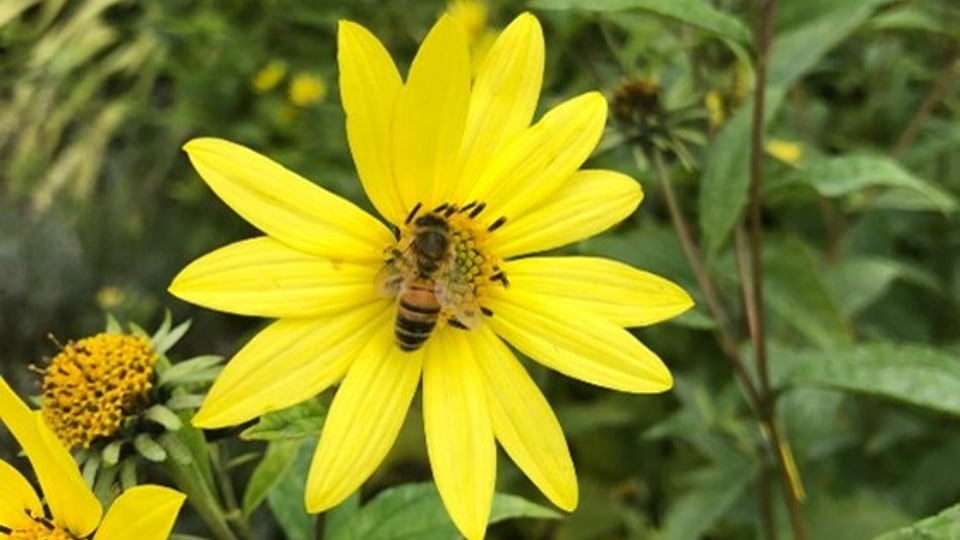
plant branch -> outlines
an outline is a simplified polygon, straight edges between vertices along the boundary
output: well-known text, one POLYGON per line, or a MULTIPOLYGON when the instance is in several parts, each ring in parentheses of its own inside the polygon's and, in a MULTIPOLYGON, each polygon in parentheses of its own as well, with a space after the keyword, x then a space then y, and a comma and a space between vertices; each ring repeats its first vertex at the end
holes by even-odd
POLYGON ((662 154, 655 149, 652 153, 656 174, 661 183, 672 223, 677 232, 685 255, 706 302, 708 309, 717 322, 717 338, 722 350, 732 364, 748 395, 753 406, 759 410, 761 399, 756 386, 746 369, 731 328, 730 320, 717 294, 710 275, 703 266, 700 249, 693 237, 681 211, 668 174, 665 167, 662 154))
POLYGON ((889 154, 895 158, 899 157, 906 148, 912 143, 918 132, 922 123, 934 108, 948 93, 952 87, 955 79, 960 73, 960 57, 955 57, 940 73, 935 83, 902 132, 894 145, 890 148, 889 154))
POLYGON ((773 34, 773 20, 778 0, 762 0, 760 21, 756 37, 756 80, 754 88, 750 147, 749 228, 749 281, 744 283, 748 313, 753 313, 750 328, 755 355, 761 396, 759 411, 763 431, 769 440, 769 444, 782 479, 782 485, 795 540, 806 540, 806 528, 800 504, 801 495, 794 473, 793 464, 788 461, 786 447, 776 422, 774 398, 771 388, 769 372, 765 328, 762 247, 762 208, 761 183, 763 176, 763 132, 765 117, 765 103, 766 77, 773 34))

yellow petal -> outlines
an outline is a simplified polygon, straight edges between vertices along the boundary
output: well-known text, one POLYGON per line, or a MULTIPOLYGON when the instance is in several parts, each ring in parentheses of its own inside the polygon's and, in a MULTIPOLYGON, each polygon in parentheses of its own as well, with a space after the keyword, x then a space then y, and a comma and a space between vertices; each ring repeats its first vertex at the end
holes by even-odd
POLYGON ((468 540, 480 540, 484 536, 494 493, 496 472, 496 450, 490 416, 481 375, 466 333, 452 328, 436 333, 425 347, 423 373, 423 405, 424 425, 429 458, 435 481, 444 504, 457 527, 468 540))
POLYGON ((238 424, 271 411, 281 409, 308 399, 322 391, 341 378, 366 342, 371 332, 392 320, 393 311, 388 301, 380 301, 341 313, 320 318, 300 319, 281 319, 261 331, 230 360, 207 394, 202 407, 193 418, 193 424, 206 429, 238 424))
POLYGON ((350 262, 339 259, 313 256, 290 248, 269 237, 260 237, 230 244, 201 257, 184 268, 174 279, 169 289, 171 293, 184 300, 212 309, 238 314, 268 317, 312 317, 338 313, 377 300, 378 296, 374 284, 376 274, 382 265, 382 259, 372 262, 350 262))
POLYGON ((308 476, 305 497, 307 511, 321 512, 338 504, 356 490, 369 477, 382 461, 397 437, 418 384, 423 359, 422 350, 411 353, 402 352, 394 343, 392 318, 364 337, 370 341, 357 357, 344 378, 330 407, 308 476))
POLYGON ((198 138, 188 142, 184 148, 197 171, 217 195, 242 217, 262 231, 293 248, 309 253, 352 260, 373 260, 381 257, 381 252, 393 239, 389 230, 374 218, 350 202, 325 190, 268 158, 248 148, 225 140, 212 138, 198 138))
POLYGON ((672 282, 661 277, 609 259, 590 257, 532 257, 507 262, 502 265, 513 287, 542 296, 563 299, 566 304, 600 316, 620 326, 644 326, 668 319, 680 314, 693 306, 693 301, 686 291, 672 282))
POLYGON ((565 102, 551 110, 538 122, 513 138, 489 165, 465 199, 485 201, 490 209, 483 216, 492 221, 502 215, 509 220, 519 218, 526 210, 539 204, 558 189, 580 166, 592 152, 599 140, 606 122, 607 104, 600 92, 589 92, 565 102))
POLYGON ((672 376, 660 359, 623 328, 599 316, 582 310, 557 298, 525 290, 512 284, 508 290, 492 289, 487 305, 495 314, 487 320, 494 331, 523 353, 543 365, 572 377, 592 384, 626 392, 651 393, 668 390, 672 385, 672 376))
MULTIPOLYGON (((517 17, 499 36, 486 56, 475 81, 471 97, 466 129, 461 148, 462 171, 460 187, 472 186, 487 166, 508 141, 530 125, 540 93, 544 68, 544 41, 541 26, 536 18, 527 12, 517 17)), ((463 192, 455 194, 455 198, 467 195, 463 192)))
POLYGON ((473 333, 477 336, 471 340, 481 369, 495 434, 506 452, 517 465, 551 502, 568 511, 574 510, 578 503, 578 488, 574 466, 560 425, 549 404, 534 382, 513 354, 486 325, 473 333))
POLYGON ((579 170, 565 181, 560 188, 540 204, 502 226, 490 239, 490 249, 502 257, 508 258, 558 247, 598 234, 624 219, 632 213, 644 196, 639 183, 624 174, 605 170, 579 170))
POLYGON ((380 214, 390 222, 399 223, 409 210, 403 206, 393 174, 391 155, 391 123, 397 98, 402 88, 402 80, 389 54, 377 38, 362 26, 348 21, 340 21, 338 29, 338 50, 339 82, 341 98, 346 115, 346 128, 350 149, 361 181, 367 195, 380 214))
POLYGON ((186 497, 183 493, 164 487, 153 485, 139 485, 124 492, 112 503, 93 540, 127 540, 133 538, 140 540, 166 540, 173 528, 178 513, 186 497))
POLYGON ((28 512, 34 515, 43 516, 43 508, 37 495, 30 483, 11 465, 4 461, 0 460, 0 484, 4 492, 0 500, 0 527, 5 527, 9 529, 22 529, 30 527, 34 522, 29 516, 28 512))
POLYGON ((38 412, 31 411, 9 386, 4 379, 0 378, 0 418, 23 449, 33 468, 48 506, 56 524, 67 529, 77 537, 86 537, 96 528, 102 515, 102 506, 89 488, 85 485, 75 462, 56 436, 44 422, 38 412))
POLYGON ((468 109, 470 88, 470 61, 467 42, 462 27, 445 14, 437 22, 423 41, 414 60, 398 102, 393 127, 393 147, 394 169, 405 208, 412 209, 417 202, 430 206, 449 200, 456 187, 454 174, 468 109))

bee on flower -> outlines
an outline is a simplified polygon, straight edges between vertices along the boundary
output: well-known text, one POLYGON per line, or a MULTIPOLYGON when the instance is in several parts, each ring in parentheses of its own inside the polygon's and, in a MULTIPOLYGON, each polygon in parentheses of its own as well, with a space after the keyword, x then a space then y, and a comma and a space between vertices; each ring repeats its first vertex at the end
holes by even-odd
POLYGON ((314 513, 332 508, 354 492, 378 467, 394 442, 421 380, 427 450, 439 494, 458 529, 470 540, 484 537, 494 492, 497 442, 535 485, 556 505, 570 511, 578 504, 577 479, 566 442, 554 412, 508 344, 543 365, 594 385, 634 393, 664 392, 673 382, 666 365, 626 329, 666 320, 692 307, 690 296, 679 286, 660 277, 605 258, 544 256, 537 254, 598 234, 630 215, 643 197, 634 179, 611 170, 581 169, 605 130, 608 104, 599 92, 587 92, 555 107, 533 122, 544 71, 544 39, 538 19, 526 12, 501 32, 478 67, 472 64, 465 27, 444 14, 423 41, 404 80, 382 43, 360 24, 342 20, 338 31, 340 86, 349 145, 363 187, 381 220, 245 146, 215 138, 192 139, 184 147, 196 170, 217 195, 265 234, 222 247, 192 262, 175 277, 169 291, 182 299, 217 310, 279 319, 260 332, 232 358, 214 384, 192 422, 206 428, 230 426, 303 401, 338 383, 307 478, 305 506, 314 513))

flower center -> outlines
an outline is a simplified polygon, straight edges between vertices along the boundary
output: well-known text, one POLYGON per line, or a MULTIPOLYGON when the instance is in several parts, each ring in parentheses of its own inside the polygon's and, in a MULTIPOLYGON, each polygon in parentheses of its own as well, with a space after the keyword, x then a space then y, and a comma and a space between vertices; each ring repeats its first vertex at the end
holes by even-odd
POLYGON ((157 357, 147 339, 139 336, 101 333, 78 341, 68 343, 43 371, 41 408, 44 419, 69 449, 78 446, 88 448, 97 437, 109 437, 118 431, 124 417, 137 409, 143 402, 152 385, 151 378, 157 357))
POLYGON ((33 516, 31 513, 30 516, 34 521, 27 529, 9 529, 0 525, 0 536, 5 536, 9 540, 75 540, 75 537, 65 530, 57 526, 44 517, 33 516))
POLYGON ((396 232, 397 242, 385 250, 385 265, 378 277, 378 285, 384 296, 398 297, 397 343, 403 350, 413 350, 422 345, 435 327, 449 325, 462 329, 474 328, 494 313, 483 305, 492 286, 508 286, 507 277, 499 267, 500 259, 487 248, 489 237, 507 221, 503 216, 488 223, 480 218, 486 207, 484 203, 472 202, 461 206, 447 202, 425 212, 419 202, 396 232))

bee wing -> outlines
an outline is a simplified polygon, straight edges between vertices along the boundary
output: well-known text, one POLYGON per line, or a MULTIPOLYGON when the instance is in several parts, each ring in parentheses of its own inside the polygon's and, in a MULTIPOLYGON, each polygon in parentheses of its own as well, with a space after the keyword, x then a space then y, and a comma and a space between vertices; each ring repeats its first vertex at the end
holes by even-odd
POLYGON ((404 280, 404 276, 397 260, 394 259, 387 262, 375 277, 375 285, 376 289, 381 296, 386 298, 395 297, 400 294, 404 280))
POLYGON ((478 300, 475 294, 472 281, 467 279, 457 270, 456 265, 451 263, 444 266, 438 274, 434 287, 434 293, 442 307, 451 311, 457 321, 467 328, 475 328, 482 322, 482 311, 478 300))

